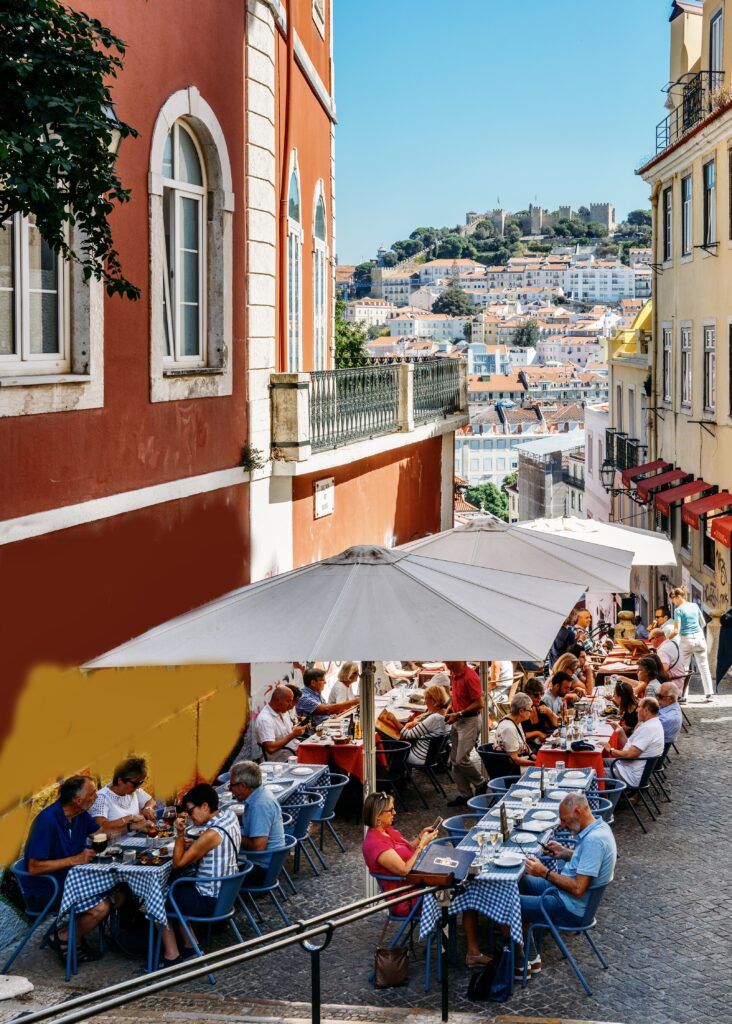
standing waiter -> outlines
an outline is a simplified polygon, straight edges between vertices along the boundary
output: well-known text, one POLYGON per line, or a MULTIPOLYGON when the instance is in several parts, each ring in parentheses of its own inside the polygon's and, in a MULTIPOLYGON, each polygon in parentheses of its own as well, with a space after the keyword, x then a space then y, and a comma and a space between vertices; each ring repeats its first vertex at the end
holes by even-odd
POLYGON ((482 685, 479 675, 464 662, 445 662, 451 677, 451 704, 444 721, 452 726, 450 759, 453 769, 453 777, 458 789, 458 797, 448 802, 449 807, 465 806, 469 798, 487 788, 480 771, 471 758, 480 730, 480 713, 483 707, 482 685))

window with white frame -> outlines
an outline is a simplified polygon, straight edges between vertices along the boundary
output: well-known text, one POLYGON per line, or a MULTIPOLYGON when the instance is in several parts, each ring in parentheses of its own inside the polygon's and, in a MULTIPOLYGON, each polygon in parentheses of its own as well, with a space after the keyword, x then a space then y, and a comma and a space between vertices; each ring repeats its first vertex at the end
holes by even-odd
POLYGON ((328 303, 327 246, 327 225, 325 204, 322 192, 322 186, 319 186, 316 197, 313 225, 313 295, 314 329, 313 339, 314 347, 314 368, 319 371, 327 368, 328 332, 328 322, 327 307, 328 303))
POLYGON ((681 252, 682 256, 687 256, 691 254, 692 246, 692 176, 688 175, 682 178, 681 183, 682 225, 681 252))
POLYGON ((703 246, 710 246, 716 244, 716 167, 715 160, 711 160, 703 166, 703 246))
POLYGON ((41 236, 35 224, 35 218, 15 214, 0 227, 0 373, 7 375, 59 374, 70 371, 68 267, 41 236))
POLYGON ((669 404, 672 400, 672 328, 663 328, 662 333, 662 373, 663 401, 669 404))
POLYGON ((710 20, 709 39, 709 68, 711 72, 723 72, 723 10, 721 9, 714 14, 710 20))
POLYGON ((165 143, 162 168, 165 266, 163 272, 163 315, 164 363, 186 367, 206 366, 207 356, 206 333, 206 210, 207 194, 203 159, 195 135, 183 122, 177 121, 170 130, 165 143))
POLYGON ((663 190, 663 259, 665 263, 672 259, 672 188, 669 187, 663 190))
POLYGON ((296 155, 293 151, 288 193, 287 279, 288 323, 288 338, 287 351, 289 372, 296 372, 300 370, 301 364, 302 336, 302 239, 300 186, 296 155))
POLYGON ((680 368, 681 384, 681 404, 687 407, 691 407, 692 397, 692 331, 690 327, 681 327, 681 364, 680 368))
POLYGON ((705 412, 714 412, 716 404, 716 328, 712 325, 706 325, 703 329, 703 386, 704 408, 705 412))

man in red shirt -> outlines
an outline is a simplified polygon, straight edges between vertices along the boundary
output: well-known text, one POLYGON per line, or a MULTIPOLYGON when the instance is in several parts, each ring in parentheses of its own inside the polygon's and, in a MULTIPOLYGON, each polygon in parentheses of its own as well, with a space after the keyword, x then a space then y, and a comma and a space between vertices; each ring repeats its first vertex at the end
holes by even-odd
POLYGON ((481 720, 480 713, 483 707, 482 685, 479 675, 464 662, 445 662, 451 676, 451 704, 444 721, 452 725, 450 760, 453 768, 453 777, 458 789, 458 797, 448 802, 448 806, 457 807, 466 805, 469 797, 486 790, 486 784, 480 771, 471 758, 479 736, 481 720))

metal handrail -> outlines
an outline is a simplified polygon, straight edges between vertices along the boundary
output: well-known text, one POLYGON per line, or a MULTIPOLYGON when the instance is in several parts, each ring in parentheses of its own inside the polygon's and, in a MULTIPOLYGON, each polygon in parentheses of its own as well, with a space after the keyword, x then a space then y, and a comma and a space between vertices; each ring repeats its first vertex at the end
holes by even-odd
POLYGON ((662 152, 680 139, 713 111, 724 82, 724 71, 700 71, 692 74, 688 72, 665 90, 669 92, 674 88, 681 88, 681 101, 671 111, 656 127, 656 154, 662 152))
MULTIPOLYGON (((320 1022, 319 955, 336 929, 366 918, 398 904, 406 898, 417 898, 443 890, 448 886, 415 886, 410 884, 358 900, 334 910, 205 955, 200 960, 200 966, 195 966, 189 961, 152 972, 143 978, 133 978, 12 1019, 8 1024, 29 1024, 54 1019, 56 1024, 73 1024, 181 984, 298 944, 302 945, 311 955, 313 976, 318 978, 317 990, 313 990, 312 1019, 315 1024, 320 1022), (308 940, 324 935, 326 939, 322 947, 313 947, 308 940)), ((447 1020, 447 986, 446 941, 443 941, 443 1020, 447 1020)), ((446 910, 443 906, 443 924, 446 910)))

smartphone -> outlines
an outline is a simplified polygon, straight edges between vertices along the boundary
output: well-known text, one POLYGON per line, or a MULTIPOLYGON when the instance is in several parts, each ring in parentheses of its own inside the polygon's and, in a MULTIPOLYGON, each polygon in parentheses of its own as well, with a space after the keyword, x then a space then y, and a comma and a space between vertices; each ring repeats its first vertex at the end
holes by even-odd
POLYGON ((549 846, 544 843, 539 841, 539 844, 542 849, 546 852, 551 854, 551 850, 550 850, 549 846))
POLYGON ((442 817, 438 817, 435 821, 430 827, 430 830, 435 831, 439 829, 442 824, 444 819, 442 817))

